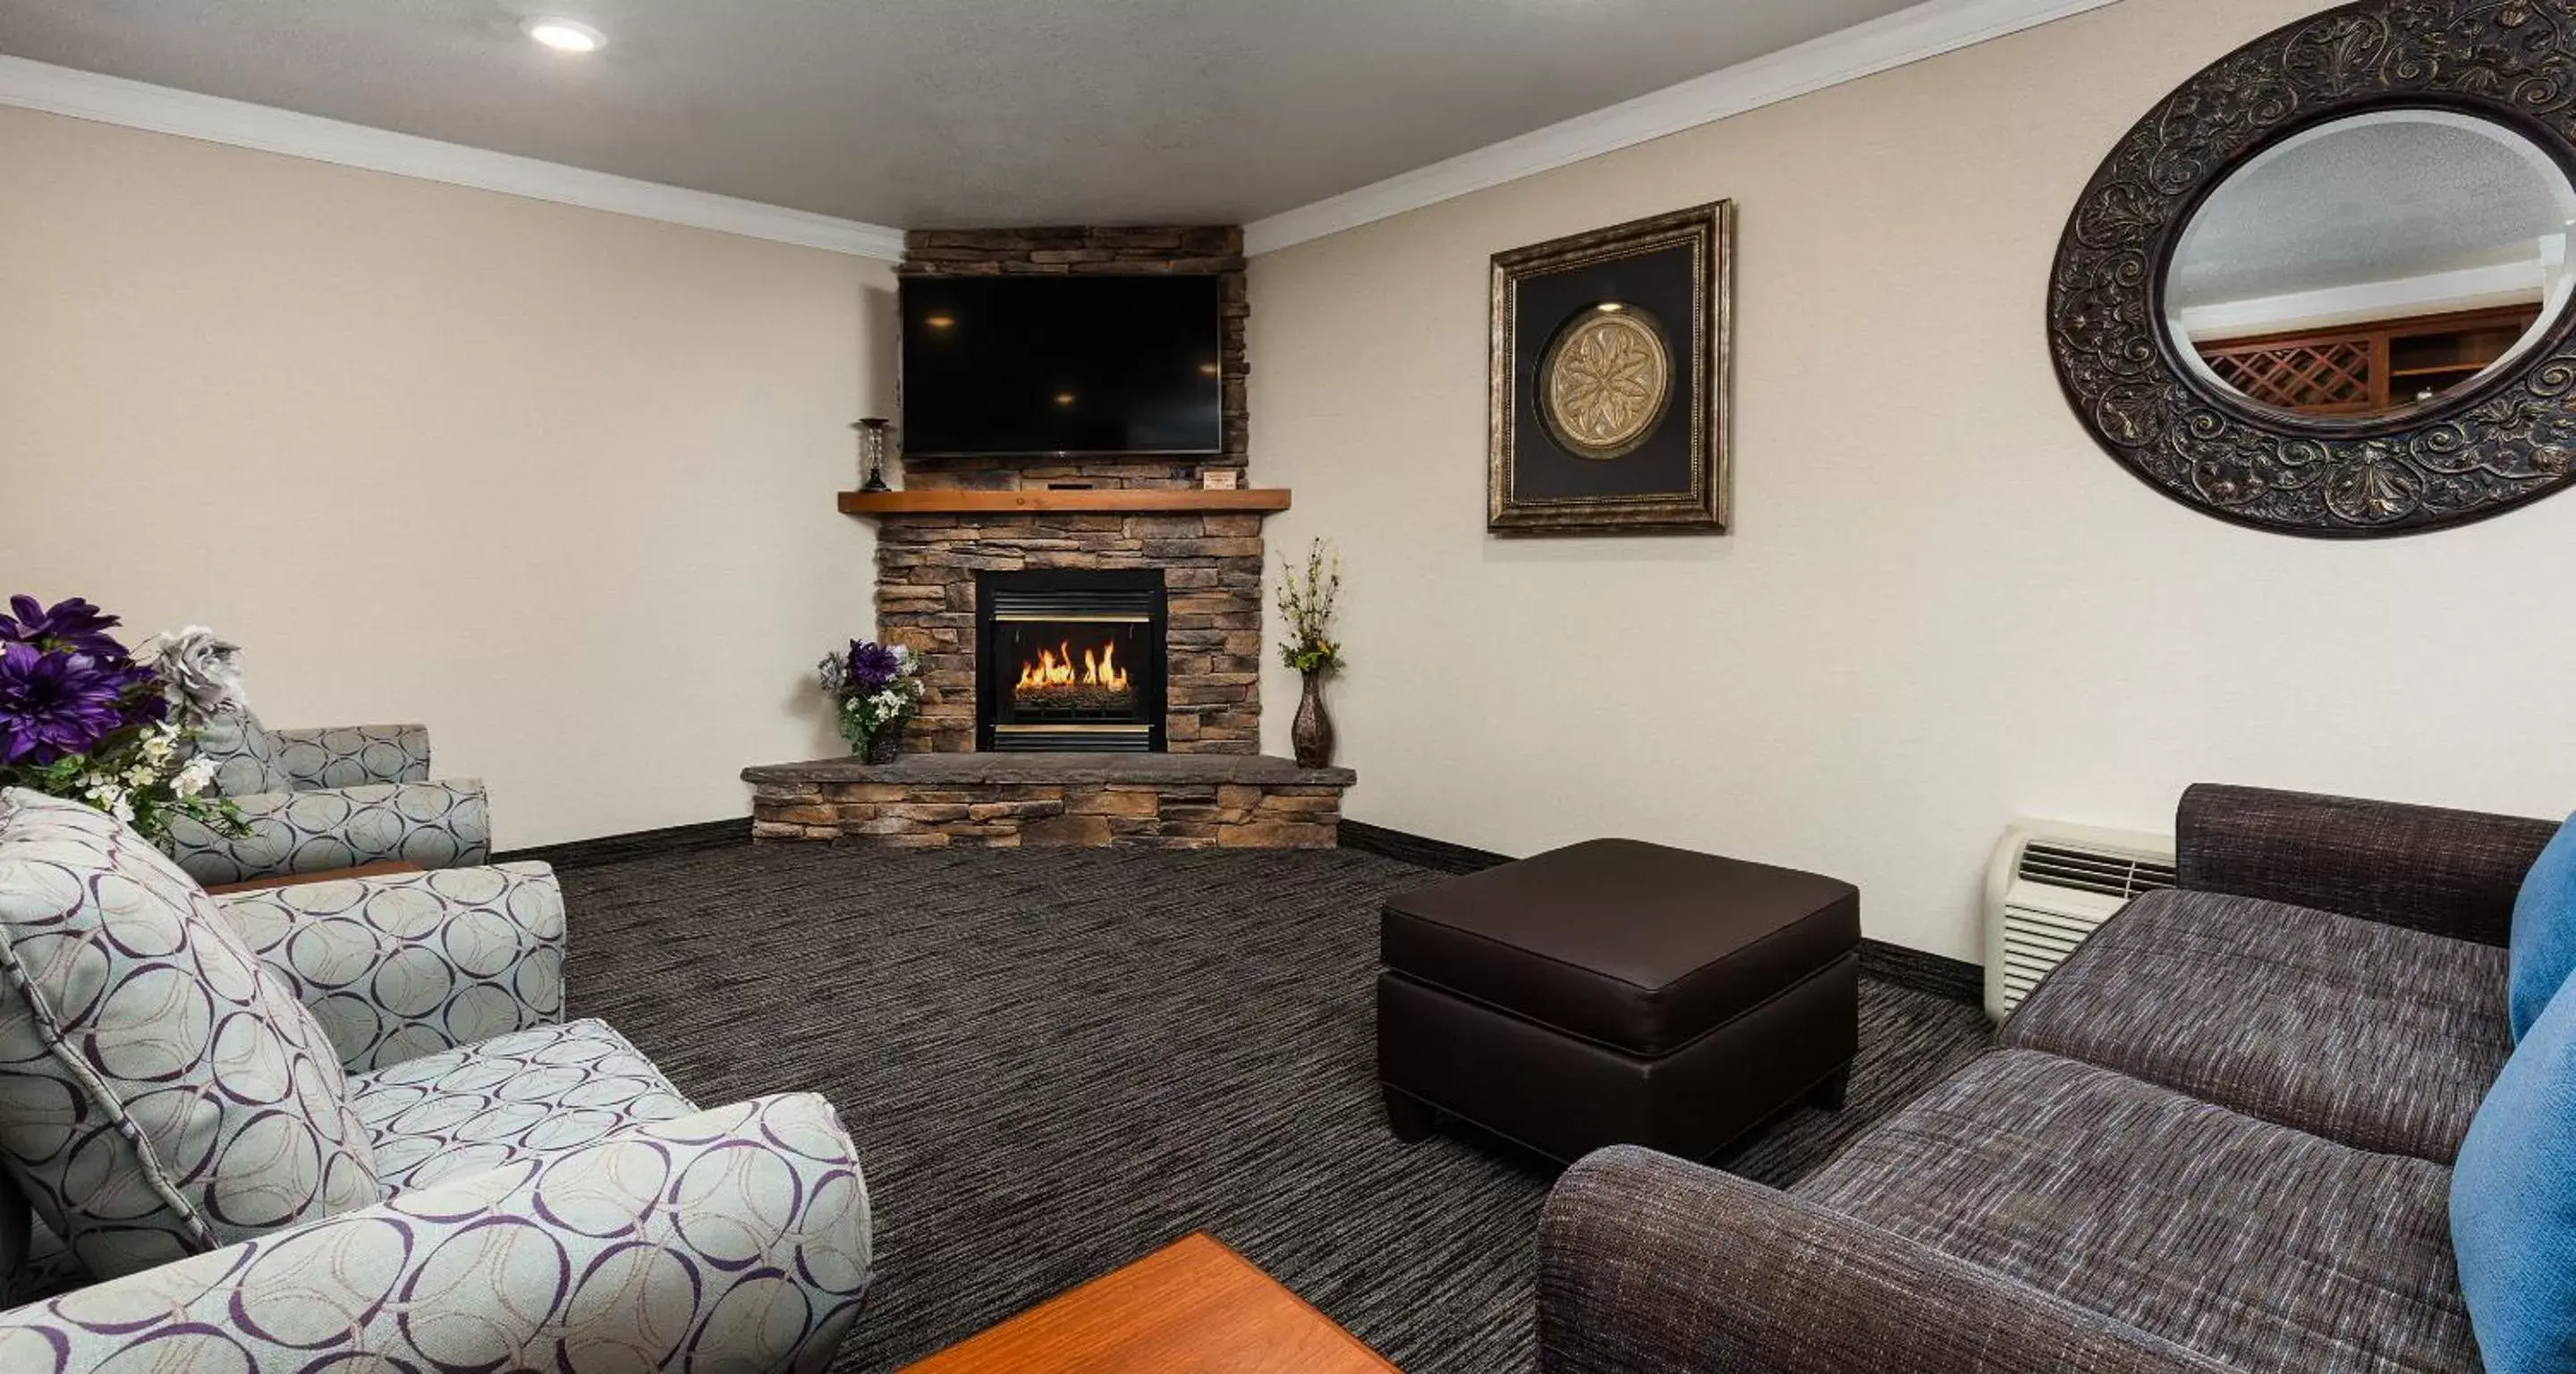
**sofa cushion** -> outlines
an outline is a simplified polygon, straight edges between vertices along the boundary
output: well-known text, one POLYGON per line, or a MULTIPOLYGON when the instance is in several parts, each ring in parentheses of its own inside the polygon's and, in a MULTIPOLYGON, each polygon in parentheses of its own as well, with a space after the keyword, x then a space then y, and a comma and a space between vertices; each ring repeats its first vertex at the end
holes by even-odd
POLYGON ((237 706, 218 712, 200 723, 191 740, 192 753, 215 764, 213 791, 219 796, 238 797, 293 791, 293 782, 270 733, 248 709, 237 706))
POLYGON ((431 771, 428 727, 417 724, 361 725, 363 726, 272 730, 267 733, 278 765, 296 790, 319 790, 385 783, 428 781, 431 771))
POLYGON ((2505 1010, 2505 950, 2266 900, 2202 892, 2169 891, 2142 895, 2092 936, 2020 1004, 2000 1033, 2000 1044, 2081 1059, 2345 1144, 2448 1163, 2512 1045, 2505 1010))
POLYGON ((222 917, 270 969, 288 982, 330 1036, 346 1069, 362 1073, 515 1031, 556 1023, 562 1017, 565 917, 559 884, 544 863, 518 863, 261 888, 216 898, 222 917))
POLYGON ((640 1052, 602 1021, 588 1019, 505 1034, 467 1046, 423 1056, 353 1080, 354 1108, 370 1132, 377 1165, 388 1187, 397 1192, 574 1149, 628 1126, 671 1120, 697 1111, 640 1052))
POLYGON ((2576 969, 2576 816, 2570 816, 2524 878, 2514 909, 2510 938, 2510 1019, 2515 1038, 2523 1037, 2576 969))
POLYGON ((24 1261, 14 1268, 0 1274, 0 1310, 34 1301, 89 1283, 90 1276, 66 1243, 40 1219, 30 1216, 24 1261))
POLYGON ((1630 840, 1604 839, 1577 844, 1389 898, 1381 918, 1381 956, 1386 967, 1428 984, 1636 1055, 1660 1056, 1854 952, 1858 941, 1858 890, 1833 878, 1630 840))
POLYGON ((2359 1150, 2211 1105, 2100 1067, 2033 1052, 2008 1050, 1984 1057, 1876 1128, 1792 1192, 2241 1368, 2328 1371, 2474 1370, 2477 1355, 2453 1266, 2447 1224, 2448 1169, 2424 1160, 2359 1150))
POLYGON ((384 1196, 336 1054, 315 1019, 241 941, 194 882, 130 829, 86 806, 21 790, 0 793, 0 1077, 0 1157, 36 1212, 95 1276, 115 1276, 380 1201, 384 1196))
POLYGON ((2465 1297, 2488 1374, 2551 1374, 2576 1368, 2576 1169, 2569 1166, 2576 1157, 2576 991, 2562 990, 2527 1031, 2476 1118, 2461 1151, 2450 1197, 2452 1230, 2465 1297))
POLYGON ((486 790, 478 780, 444 780, 436 782, 369 785, 319 791, 266 794, 237 800, 249 836, 225 837, 185 817, 173 817, 167 846, 183 868, 202 883, 220 885, 285 874, 308 873, 398 860, 429 869, 482 865, 489 852, 489 811, 486 790))

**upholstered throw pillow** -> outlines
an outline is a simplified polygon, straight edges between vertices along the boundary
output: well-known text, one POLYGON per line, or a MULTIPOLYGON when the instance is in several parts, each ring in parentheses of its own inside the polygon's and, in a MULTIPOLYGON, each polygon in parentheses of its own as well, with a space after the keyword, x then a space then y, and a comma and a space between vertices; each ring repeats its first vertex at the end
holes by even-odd
POLYGON ((2509 1010, 2513 1032, 2518 1042, 2576 970, 2576 816, 2569 817, 2524 879, 2515 904, 2510 932, 2509 1010))
POLYGON ((2452 1233, 2462 1289, 2487 1374, 2560 1374, 2576 1368, 2576 1169, 2569 1166, 2576 1157, 2576 992, 2562 989, 2523 1037, 2476 1114, 2456 1160, 2451 1193, 2452 1233))
POLYGON ((244 708, 232 707, 211 716, 198 727, 191 746, 196 757, 208 759, 216 765, 213 791, 220 796, 237 797, 294 791, 292 781, 280 758, 276 744, 257 717, 244 708))
POLYGON ((96 1277, 111 1277, 383 1200, 365 1130, 350 1107, 341 1064, 319 1025, 277 976, 265 969, 193 881, 133 831, 89 807, 21 790, 0 791, 0 1161, 42 1219, 96 1277))

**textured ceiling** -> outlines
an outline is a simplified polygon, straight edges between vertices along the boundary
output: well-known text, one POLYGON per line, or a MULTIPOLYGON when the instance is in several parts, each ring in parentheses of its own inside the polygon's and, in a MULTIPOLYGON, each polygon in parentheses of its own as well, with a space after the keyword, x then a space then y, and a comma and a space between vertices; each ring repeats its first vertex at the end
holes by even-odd
POLYGON ((2194 216, 2175 258, 2168 299, 2182 308, 2311 290, 2395 280, 2450 270, 2535 261, 2539 238, 2562 232, 2576 213, 2576 192, 2537 147, 2506 129, 2456 116, 2417 113, 2329 124, 2250 163, 2221 186, 2194 216))
POLYGON ((644 179, 896 227, 1074 222, 1247 222, 1905 8, 1905 0, 578 0, 497 4, 467 0, 0 0, 0 53, 644 179), (522 36, 521 21, 538 13, 582 20, 606 32, 608 48, 584 58, 550 53, 522 36))

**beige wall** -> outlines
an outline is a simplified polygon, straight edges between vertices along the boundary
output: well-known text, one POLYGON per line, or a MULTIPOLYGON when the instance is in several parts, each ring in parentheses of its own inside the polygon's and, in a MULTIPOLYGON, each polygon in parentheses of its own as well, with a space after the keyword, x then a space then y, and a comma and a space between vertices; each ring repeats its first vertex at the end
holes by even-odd
POLYGON ((853 462, 847 421, 890 399, 891 273, 882 263, 25 112, 0 112, 0 592, 90 596, 143 632, 196 620, 247 645, 252 704, 277 725, 420 719, 431 725, 441 771, 490 781, 498 842, 509 847, 746 814, 745 764, 812 756, 835 746, 805 673, 835 639, 868 628, 871 532, 831 508, 853 462))
MULTIPOLYGON (((1256 259, 1251 272, 1255 475, 1295 490, 1295 509, 1268 530, 1280 554, 1329 533, 1347 555, 1349 674, 1332 689, 1356 819, 1518 854, 1591 834, 1620 833, 1824 870, 1859 882, 1869 934, 1954 956, 1977 958, 1976 886, 1991 844, 2015 812, 2167 830, 2178 789, 2194 779, 2228 779, 2551 815, 2576 805, 2576 637, 2564 628, 2576 498, 2559 498, 2468 528, 2397 540, 2329 544, 2238 530, 2148 491, 2093 445, 2060 398, 2042 332, 2045 277, 2068 208, 2114 139, 2172 85, 2236 44, 2319 6, 2298 0, 2128 0, 2110 8, 1256 259), (1740 208, 1735 533, 1721 538, 1500 540, 1484 533, 1486 257, 1494 251, 1723 196, 1740 208)), ((1266 734, 1283 751, 1294 682, 1273 664, 1266 734)))

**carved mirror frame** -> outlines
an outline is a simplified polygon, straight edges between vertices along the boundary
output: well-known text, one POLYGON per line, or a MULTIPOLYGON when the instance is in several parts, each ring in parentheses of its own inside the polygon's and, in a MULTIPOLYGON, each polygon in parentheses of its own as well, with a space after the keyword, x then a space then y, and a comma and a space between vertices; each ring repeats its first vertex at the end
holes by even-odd
POLYGON ((2361 113, 2400 109, 2444 110, 2494 121, 2527 137, 2576 181, 2576 0, 2361 0, 2292 24, 2239 48, 2182 84, 2123 137, 2085 189, 2060 240, 2048 300, 2049 341, 2062 386, 2081 421, 2122 466, 2163 494, 2223 520, 2311 537, 2373 537, 2420 532, 2490 516, 2564 488, 2576 474, 2576 308, 2566 309, 2520 357, 2443 395, 2377 416, 2348 418, 2287 416, 2237 394, 2187 365, 2165 320, 2166 277, 2181 233, 2203 201, 2244 162, 2304 130, 2361 113))

